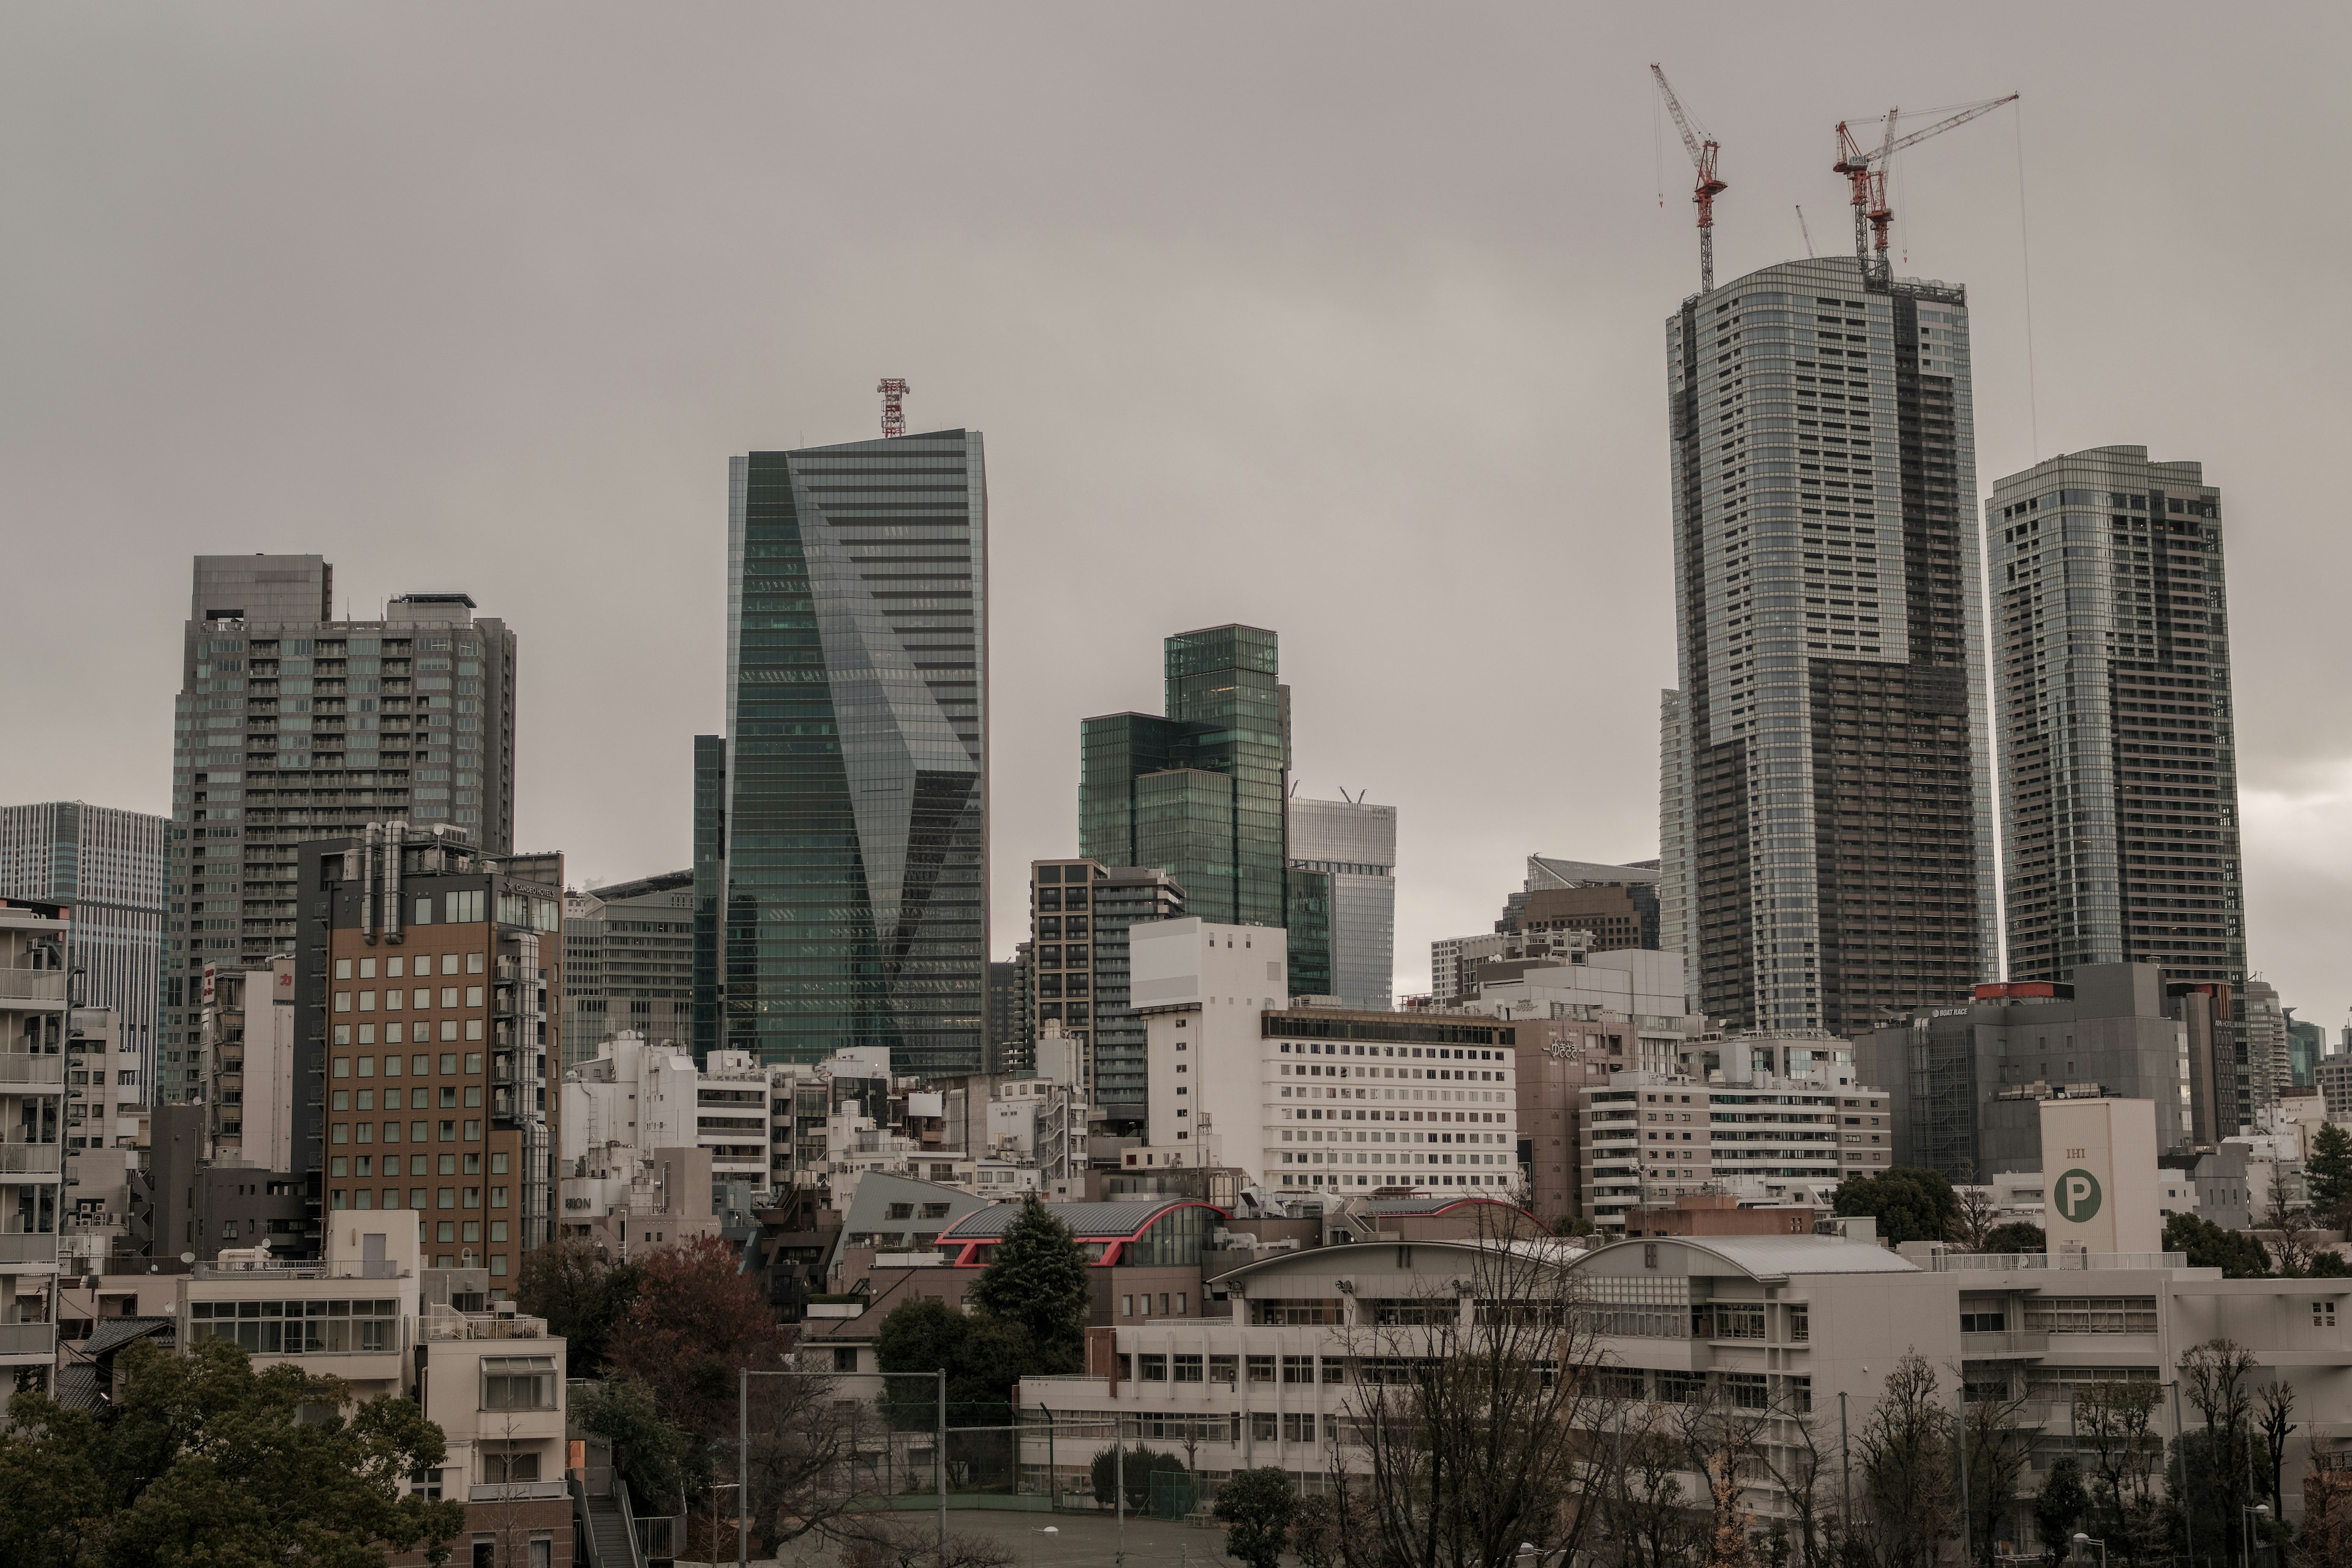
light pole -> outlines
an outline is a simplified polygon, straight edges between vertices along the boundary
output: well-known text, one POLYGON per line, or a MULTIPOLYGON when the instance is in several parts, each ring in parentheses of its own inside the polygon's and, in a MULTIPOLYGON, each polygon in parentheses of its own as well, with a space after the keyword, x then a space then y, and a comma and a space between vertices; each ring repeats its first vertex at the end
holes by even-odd
MULTIPOLYGON (((1031 1532, 1034 1537, 1038 1535, 1050 1536, 1057 1536, 1059 1532, 1057 1526, 1049 1526, 1033 1529, 1031 1532)), ((1038 1542, 1033 1538, 1032 1546, 1032 1568, 1036 1568, 1038 1542)))
POLYGON ((739 1489, 739 1508, 740 1504, 740 1489, 737 1483, 715 1483, 711 1484, 712 1499, 712 1527, 711 1548, 714 1563, 719 1550, 719 1518, 718 1491, 729 1489, 739 1489))
POLYGON ((2088 1537, 2086 1533, 2076 1531, 2072 1538, 2074 1546, 2077 1548, 2095 1544, 2099 1549, 2101 1568, 2105 1568, 2106 1557, 2106 1544, 2104 1540, 2088 1537))
POLYGON ((2256 1504, 2250 1506, 2242 1506, 2241 1511, 2244 1515, 2243 1527, 2245 1545, 2245 1561, 2250 1568, 2253 1561, 2256 1520, 2267 1521, 2273 1516, 2269 1504, 2256 1504))

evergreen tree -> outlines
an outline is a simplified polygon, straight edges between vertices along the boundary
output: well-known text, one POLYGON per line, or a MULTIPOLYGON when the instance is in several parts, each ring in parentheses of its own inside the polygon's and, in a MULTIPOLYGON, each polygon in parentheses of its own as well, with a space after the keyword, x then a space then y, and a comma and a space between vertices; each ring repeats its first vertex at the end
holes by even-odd
POLYGON ((2167 1219, 2163 1238, 2165 1250, 2185 1254, 2189 1268, 2219 1268, 2228 1279, 2263 1278, 2271 1272, 2271 1258, 2261 1242, 2252 1236, 2224 1228, 2191 1214, 2179 1213, 2167 1219))
POLYGON ((2015 1254, 2040 1253, 2046 1250, 2046 1236, 2042 1227, 2029 1221, 2005 1222, 1988 1234, 1984 1251, 1993 1254, 2015 1254))
POLYGON ((1226 1552, 1246 1568, 1278 1568, 1297 1502, 1288 1476, 1282 1468, 1271 1467, 1237 1472, 1220 1489, 1213 1509, 1214 1517, 1227 1525, 1226 1552))
POLYGON ((2312 1205, 2318 1214, 2333 1218, 2352 1205, 2352 1135, 2331 1121, 2323 1122, 2315 1134, 2305 1166, 2312 1205))
POLYGON ((1032 1193, 1024 1198, 1020 1214, 992 1249, 991 1262, 968 1292, 968 1300, 981 1310, 1024 1328, 1042 1355, 1062 1358, 1075 1367, 1082 1352, 1090 1304, 1088 1262, 1066 1226, 1032 1193))
POLYGON ((2033 1515, 2047 1559, 2055 1563, 2073 1552, 2071 1536, 2091 1504, 2083 1483, 2080 1465, 2073 1456, 2063 1456, 2055 1460, 2033 1504, 2033 1515))
POLYGON ((1947 1240, 1959 1216, 1959 1204, 1948 1180, 1938 1172, 1922 1167, 1895 1166, 1875 1176, 1848 1176, 1833 1194, 1833 1213, 1840 1216, 1871 1216, 1876 1219, 1879 1238, 1891 1243, 1947 1240))

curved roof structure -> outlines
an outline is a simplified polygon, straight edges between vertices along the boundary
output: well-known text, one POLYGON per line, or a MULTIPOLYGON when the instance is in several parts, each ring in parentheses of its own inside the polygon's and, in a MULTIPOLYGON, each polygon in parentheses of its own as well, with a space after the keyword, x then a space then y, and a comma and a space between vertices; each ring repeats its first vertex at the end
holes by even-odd
MULTIPOLYGON (((1229 1217, 1226 1209, 1196 1199, 1166 1198, 1143 1200, 1045 1205, 1045 1211, 1066 1226, 1080 1247, 1100 1247, 1096 1261, 1106 1266, 1118 1262, 1123 1244, 1137 1240, 1168 1215, 1188 1208, 1202 1208, 1217 1221, 1229 1217)), ((1024 1205, 1008 1203, 992 1205, 961 1216, 939 1233, 937 1245, 943 1253, 952 1253, 955 1267, 972 1267, 984 1263, 986 1247, 1005 1237, 1024 1205)))
POLYGON ((1779 1281, 1796 1275, 1810 1275, 1921 1272, 1915 1263, 1878 1246, 1819 1236, 1759 1236, 1751 1237, 1664 1237, 1617 1242, 1591 1250, 1573 1266, 1587 1270, 1604 1259, 1622 1260, 1632 1247, 1672 1245, 1698 1252, 1759 1281, 1779 1281))

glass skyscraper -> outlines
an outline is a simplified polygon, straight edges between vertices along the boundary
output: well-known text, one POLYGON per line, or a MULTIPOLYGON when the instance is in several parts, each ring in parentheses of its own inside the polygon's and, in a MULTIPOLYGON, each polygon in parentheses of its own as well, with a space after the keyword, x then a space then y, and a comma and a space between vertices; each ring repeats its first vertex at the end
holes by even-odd
POLYGON ((1996 971, 1993 840, 1966 293, 1945 284, 1866 277, 1854 258, 1823 257, 1771 267, 1687 300, 1666 325, 1681 686, 1663 704, 1661 926, 1685 954, 1694 1005, 1737 1028, 1853 1034, 1923 1005, 1962 1003, 1996 971))
POLYGON ((958 1075, 982 1069, 987 970, 986 500, 981 434, 954 430, 733 458, 730 471, 729 650, 722 973, 724 1044, 770 1061, 814 1061, 845 1047, 887 1046, 898 1071, 958 1075))

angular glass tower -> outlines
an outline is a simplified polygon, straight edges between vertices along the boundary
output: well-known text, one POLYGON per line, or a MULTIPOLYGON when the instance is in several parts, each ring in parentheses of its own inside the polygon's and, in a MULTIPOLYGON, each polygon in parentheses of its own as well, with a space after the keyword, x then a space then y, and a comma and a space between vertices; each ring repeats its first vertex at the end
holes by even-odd
POLYGON ((1681 686, 1663 704, 1661 927, 1685 951, 1695 1005, 1737 1028, 1853 1034, 1923 1005, 1965 1003, 1996 965, 1993 843, 1966 293, 1944 284, 1867 277, 1854 258, 1822 258, 1773 266, 1690 299, 1666 324, 1681 686))
POLYGON ((898 1071, 957 1075, 982 1069, 987 967, 985 487, 981 434, 954 430, 732 458, 730 467, 729 684, 722 953, 724 1044, 770 1061, 815 1060, 846 1047, 887 1046, 898 1071))

